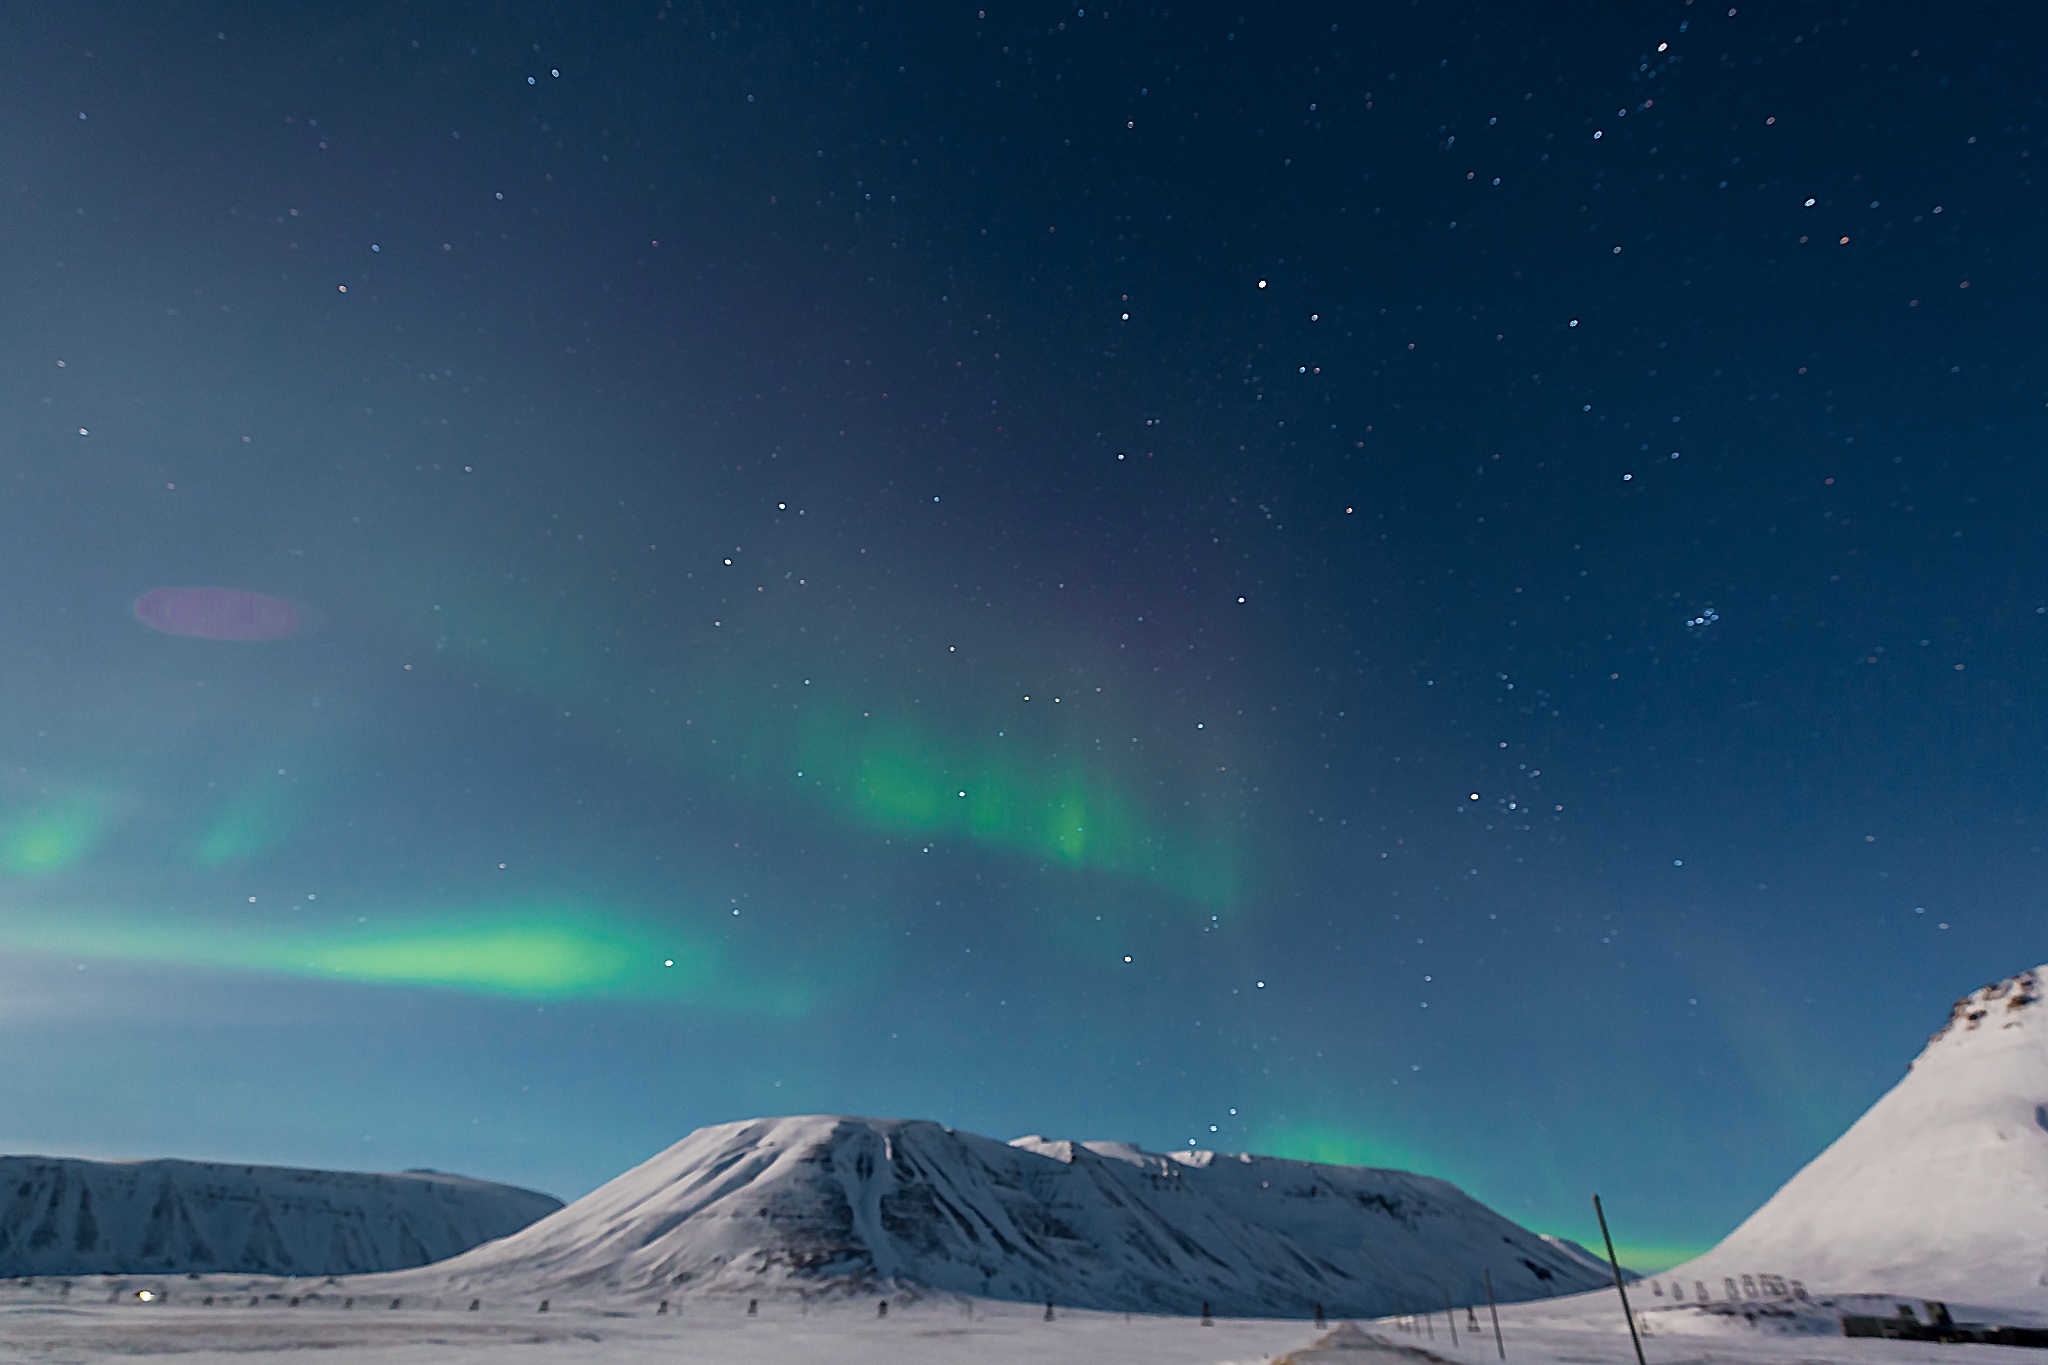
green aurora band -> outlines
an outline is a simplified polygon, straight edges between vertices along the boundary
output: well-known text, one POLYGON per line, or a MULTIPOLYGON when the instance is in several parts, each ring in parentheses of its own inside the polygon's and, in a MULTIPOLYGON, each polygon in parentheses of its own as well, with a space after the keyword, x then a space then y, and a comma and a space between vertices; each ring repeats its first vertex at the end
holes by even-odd
MULTIPOLYGON (((1137 743, 1153 721, 1142 682, 1121 702, 1075 682, 1066 696, 1034 679, 1123 676, 1114 654, 1071 640, 986 635, 977 665, 961 652, 940 671, 863 651, 850 604, 777 585, 752 594, 707 634, 650 629, 616 577, 595 581, 583 565, 513 556, 530 574, 481 571, 489 532, 467 547, 438 523, 407 540, 423 558, 329 563, 336 601, 367 592, 372 614, 432 651, 404 686, 462 675, 562 711, 608 746, 617 740, 755 807, 912 841, 956 841, 1071 874, 1125 908, 1112 883, 1150 887, 1183 906, 1227 914, 1240 900, 1238 774, 1202 758, 1137 743)), ((71 957, 447 990, 504 998, 668 1001, 782 1016, 802 1014, 854 965, 843 943, 808 969, 751 982, 734 977, 720 938, 670 926, 671 916, 545 898, 478 902, 459 910, 391 903, 361 923, 337 923, 309 913, 280 921, 232 910, 167 911, 81 884, 118 813, 147 796, 77 788, 74 795, 12 800, 0 815, 0 944, 71 957)), ((269 737, 292 782, 250 781, 183 839, 187 865, 206 873, 278 858, 312 813, 296 775, 308 769, 303 736, 269 737)))
POLYGON ((79 862, 99 841, 111 813, 112 802, 95 794, 81 793, 35 806, 0 827, 0 870, 19 876, 40 876, 59 872, 79 862))
MULTIPOLYGON (((753 803, 792 803, 854 826, 911 837, 959 839, 1051 866, 1145 882, 1208 911, 1231 908, 1241 892, 1235 834, 1219 809, 1236 788, 1173 766, 1136 782, 1132 762, 1110 760, 1102 735, 1129 735, 1132 719, 1074 696, 1059 703, 972 695, 978 689, 921 682, 913 705, 853 701, 845 688, 824 685, 843 668, 802 662, 830 628, 802 604, 764 599, 763 612, 781 611, 745 630, 728 620, 714 647, 678 644, 664 657, 632 657, 629 632, 569 593, 547 593, 440 566, 415 566, 391 597, 409 631, 505 687, 539 696, 572 715, 601 715, 607 728, 687 770, 729 781, 753 803), (1145 786, 1162 794, 1149 802, 1136 794, 1145 786)), ((910 687, 874 688, 893 696, 910 687)))
MULTIPOLYGON (((1268 1126, 1255 1134, 1249 1149, 1260 1153, 1333 1165, 1374 1167, 1427 1174, 1442 1165, 1425 1149, 1386 1140, 1341 1124, 1309 1121, 1268 1126)), ((1710 1248, 1708 1244, 1632 1240, 1616 1242, 1617 1254, 1627 1268, 1651 1275, 1696 1257, 1710 1248)), ((1572 1239, 1599 1254, 1599 1234, 1590 1217, 1585 1225, 1552 1234, 1572 1239)), ((1472 1183, 1451 1175, 1438 1175, 1473 1193, 1472 1183)))
POLYGON ((1430 1163, 1424 1153, 1383 1140, 1359 1130, 1329 1123, 1305 1122, 1278 1124, 1261 1129, 1254 1137, 1253 1149, 1265 1154, 1332 1165, 1374 1167, 1423 1172, 1430 1163))
POLYGON ((525 903, 479 905, 459 913, 433 912, 399 920, 340 924, 186 920, 161 914, 91 911, 35 905, 0 912, 0 939, 13 948, 99 961, 125 961, 407 987, 435 987, 474 994, 524 1000, 604 1000, 690 1003, 743 1012, 798 1016, 810 1007, 810 990, 787 980, 765 989, 735 982, 719 943, 701 934, 662 928, 624 915, 574 906, 525 903))
POLYGON ((269 785, 258 785, 243 792, 208 827, 193 852, 193 863, 201 869, 255 858, 286 841, 298 824, 290 797, 269 785))

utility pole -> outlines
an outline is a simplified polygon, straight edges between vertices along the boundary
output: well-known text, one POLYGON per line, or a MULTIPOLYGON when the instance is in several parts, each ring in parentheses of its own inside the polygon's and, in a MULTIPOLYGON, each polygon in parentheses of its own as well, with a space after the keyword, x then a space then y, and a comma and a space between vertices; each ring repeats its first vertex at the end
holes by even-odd
POLYGON ((1447 1289, 1441 1290, 1445 1301, 1447 1322, 1451 1335, 1452 1343, 1455 1349, 1458 1343, 1453 1304, 1447 1289))
POLYGON ((1493 1288, 1491 1283, 1490 1268, 1483 1267, 1482 1270, 1492 1324, 1500 1360, 1505 1361, 1504 1342, 1502 1338, 1493 1288))
POLYGON ((1599 1196, 1595 1192, 1593 1201, 1613 1273, 1614 1280, 1627 1321, 1638 1365, 1647 1365, 1627 1297, 1620 1269, 1599 1196))

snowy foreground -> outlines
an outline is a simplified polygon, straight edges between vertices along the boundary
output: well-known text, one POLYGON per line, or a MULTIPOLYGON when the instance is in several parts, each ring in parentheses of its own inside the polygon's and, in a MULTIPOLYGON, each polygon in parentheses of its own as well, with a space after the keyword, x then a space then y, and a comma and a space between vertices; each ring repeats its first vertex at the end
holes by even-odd
MULTIPOLYGON (((521 1365, 624 1365, 681 1361, 696 1365, 1011 1365, 1041 1362, 1106 1365, 1497 1365, 1499 1358, 1483 1305, 1472 1319, 1459 1309, 1455 1345, 1445 1315, 1337 1324, 1326 1330, 1298 1320, 1220 1319, 1206 1328, 1193 1318, 1061 1310, 1050 1324, 1039 1306, 938 1296, 893 1304, 885 1319, 867 1299, 809 1306, 765 1299, 752 1319, 741 1302, 695 1301, 674 1315, 608 1313, 587 1309, 523 1312, 357 1302, 353 1308, 247 1304, 246 1297, 217 1296, 215 1305, 84 1302, 84 1283, 67 1301, 53 1287, 0 1284, 0 1365, 132 1361, 140 1357, 176 1356, 180 1365, 242 1365, 304 1353, 304 1365, 521 1365)), ((1731 1365, 1934 1365, 2029 1361, 2014 1348, 1845 1338, 1824 1311, 1777 1319, 1769 1328, 1730 1314, 1669 1305, 1640 1313, 1649 1365, 1731 1361, 1731 1365)), ((1628 1365, 1634 1356, 1612 1291, 1502 1308, 1501 1322, 1509 1365, 1628 1365)))

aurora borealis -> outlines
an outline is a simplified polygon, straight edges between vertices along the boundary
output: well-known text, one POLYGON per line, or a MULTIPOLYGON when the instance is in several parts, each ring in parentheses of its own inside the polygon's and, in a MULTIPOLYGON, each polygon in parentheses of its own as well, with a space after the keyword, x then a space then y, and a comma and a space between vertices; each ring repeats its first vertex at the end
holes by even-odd
POLYGON ((1586 1192, 1599 1187, 1635 1262, 1653 1269, 1727 1231, 1891 1083, 1954 993, 2038 962, 2048 652, 2032 65, 1960 17, 1688 4, 1513 14, 1446 7, 734 7, 653 0, 636 8, 124 4, 26 19, 6 56, 0 457, 0 1150, 455 1170, 576 1196, 699 1124, 813 1110, 926 1117, 960 1127, 1402 1165, 1448 1178, 1536 1229, 1588 1239, 1586 1192))

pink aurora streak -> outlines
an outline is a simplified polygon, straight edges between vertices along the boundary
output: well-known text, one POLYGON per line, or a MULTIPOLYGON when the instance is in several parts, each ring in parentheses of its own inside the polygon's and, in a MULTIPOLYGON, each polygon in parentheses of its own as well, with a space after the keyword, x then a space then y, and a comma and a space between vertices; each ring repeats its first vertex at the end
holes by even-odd
POLYGON ((302 623, 298 609, 287 599, 234 589, 210 587, 158 588, 142 595, 133 606, 134 616, 153 628, 168 634, 220 641, 255 642, 282 639, 297 633, 302 623))

